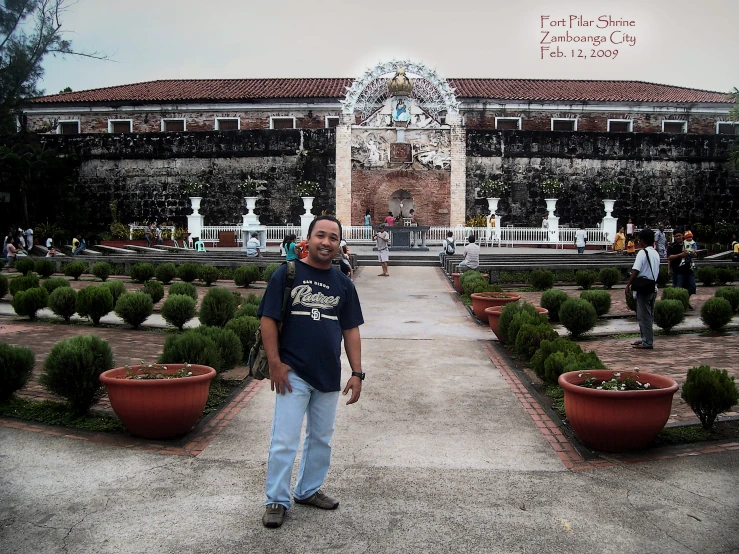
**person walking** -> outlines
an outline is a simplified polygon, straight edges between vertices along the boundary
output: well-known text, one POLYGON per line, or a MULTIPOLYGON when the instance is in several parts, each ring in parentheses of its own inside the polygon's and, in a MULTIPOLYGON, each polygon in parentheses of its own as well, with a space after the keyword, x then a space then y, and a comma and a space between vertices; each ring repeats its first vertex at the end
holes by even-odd
POLYGON ((368 239, 372 236, 371 230, 372 232, 371 225, 371 216, 370 209, 366 207, 366 211, 364 217, 365 234, 365 238, 368 239))
POLYGON ((147 225, 145 227, 144 233, 144 237, 146 241, 146 245, 147 247, 151 247, 152 243, 152 233, 151 226, 147 225))
POLYGON ((342 338, 352 374, 343 389, 343 395, 352 394, 346 404, 354 404, 359 400, 365 375, 362 371, 360 325, 364 323, 359 299, 353 283, 340 272, 332 269, 332 261, 338 250, 342 234, 341 223, 334 216, 319 216, 311 222, 307 233, 308 257, 303 261, 295 262, 295 277, 291 293, 291 307, 282 319, 282 308, 287 276, 287 263, 278 268, 270 280, 258 310, 269 366, 271 390, 276 393, 267 469, 265 511, 261 521, 266 528, 278 528, 283 524, 285 513, 291 506, 290 492, 292 472, 300 441, 303 422, 307 415, 306 429, 297 481, 293 490, 293 498, 296 503, 327 510, 337 509, 340 502, 321 491, 330 465, 332 439, 341 384, 341 348, 342 338))
POLYGON ((458 270, 461 274, 469 269, 476 270, 479 266, 480 247, 476 242, 476 238, 474 234, 471 234, 468 238, 468 243, 465 247, 465 256, 458 266, 458 270))
POLYGON ((633 348, 648 349, 653 349, 653 331, 654 311, 657 289, 657 278, 659 274, 660 257, 653 247, 654 239, 654 232, 649 228, 640 230, 638 242, 638 248, 642 249, 638 252, 625 288, 625 294, 627 298, 631 293, 637 304, 637 315, 640 331, 640 339, 632 344, 633 348), (632 284, 639 276, 654 282, 654 286, 648 286, 647 290, 632 291, 632 284))
POLYGON ((32 251, 34 244, 34 233, 33 228, 29 226, 29 227, 25 232, 25 237, 26 249, 29 253, 32 251))
POLYGON ((579 228, 575 234, 575 245, 577 248, 578 254, 583 254, 585 249, 587 238, 587 232, 585 231, 584 224, 580 222, 579 228))
POLYGON ((667 239, 666 235, 664 231, 664 225, 660 222, 658 229, 655 233, 655 244, 654 246, 659 255, 661 259, 666 258, 667 254, 667 239))
POLYGON ((155 230, 155 244, 158 245, 163 245, 163 241, 161 225, 157 224, 155 230))
POLYGON ((389 276, 388 270, 389 250, 390 237, 388 232, 385 229, 386 225, 383 223, 379 225, 378 232, 373 236, 376 241, 376 247, 378 254, 378 259, 381 264, 382 269, 382 273, 377 276, 389 276))

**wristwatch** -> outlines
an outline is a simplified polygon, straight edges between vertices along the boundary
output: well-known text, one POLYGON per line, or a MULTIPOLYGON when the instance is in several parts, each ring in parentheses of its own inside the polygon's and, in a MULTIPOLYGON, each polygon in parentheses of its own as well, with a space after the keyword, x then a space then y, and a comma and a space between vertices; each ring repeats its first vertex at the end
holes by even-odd
POLYGON ((359 377, 361 381, 365 380, 365 373, 363 372, 352 372, 352 377, 359 377))

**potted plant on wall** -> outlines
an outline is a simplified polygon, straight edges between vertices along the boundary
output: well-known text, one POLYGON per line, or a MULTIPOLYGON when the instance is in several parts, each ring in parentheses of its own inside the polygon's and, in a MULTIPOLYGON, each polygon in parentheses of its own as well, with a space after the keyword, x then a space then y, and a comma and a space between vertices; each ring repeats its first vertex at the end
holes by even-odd
POLYGON ((190 364, 145 364, 140 365, 119 367, 106 371, 99 376, 100 382, 105 385, 112 408, 128 431, 135 436, 156 439, 176 437, 187 433, 197 421, 206 405, 211 380, 216 376, 216 371, 212 367, 190 364))
POLYGON ((310 214, 312 209, 312 205, 316 195, 320 189, 319 183, 315 181, 306 181, 299 182, 297 189, 297 191, 303 202, 305 211, 306 214, 310 214))
POLYGON ((544 194, 545 200, 550 217, 554 217, 554 212, 558 198, 562 191, 563 187, 563 183, 557 179, 551 178, 541 180, 539 187, 540 191, 544 194))
POLYGON ((639 450, 649 445, 664 426, 669 417, 674 393, 678 390, 678 385, 673 379, 659 375, 641 372, 637 369, 633 372, 622 372, 607 370, 574 371, 561 374, 558 381, 564 392, 564 401, 567 418, 578 437, 585 445, 597 449, 612 452, 639 450))
POLYGON ((250 176, 246 176, 248 177, 239 183, 239 187, 244 196, 247 209, 247 214, 254 214, 259 192, 260 189, 268 183, 264 180, 254 179, 250 176))
POLYGON ((206 187, 206 182, 201 179, 193 179, 188 181, 185 187, 190 200, 193 211, 193 215, 199 215, 199 210, 202 197, 206 187))
POLYGON ((620 188, 619 184, 614 181, 604 181, 597 184, 605 209, 606 217, 610 217, 614 207, 616 196, 620 188))

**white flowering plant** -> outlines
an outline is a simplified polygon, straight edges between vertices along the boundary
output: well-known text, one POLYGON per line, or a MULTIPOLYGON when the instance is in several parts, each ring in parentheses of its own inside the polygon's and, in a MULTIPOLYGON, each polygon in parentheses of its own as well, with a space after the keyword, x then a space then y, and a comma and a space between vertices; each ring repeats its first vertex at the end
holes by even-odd
POLYGON ((563 187, 563 183, 556 179, 551 178, 549 179, 545 179, 541 181, 539 186, 540 190, 544 193, 546 197, 556 197, 562 191, 563 187))
POLYGON ((267 184, 267 181, 264 180, 254 179, 249 176, 244 180, 239 183, 239 187, 243 194, 247 196, 252 197, 257 196, 259 188, 267 184))
POLYGON ((314 181, 303 181, 298 184, 297 191, 300 197, 314 197, 319 192, 320 186, 318 182, 314 181))
POLYGON ((502 181, 490 179, 485 179, 479 187, 479 195, 483 198, 498 198, 503 196, 507 191, 508 185, 502 181))
POLYGON ((613 198, 616 194, 619 191, 620 187, 618 183, 614 181, 604 181, 606 182, 601 182, 597 185, 600 192, 605 198, 613 198))
POLYGON ((188 195, 194 197, 198 197, 202 195, 207 185, 205 181, 201 179, 193 179, 186 183, 185 187, 188 195))
POLYGON ((604 380, 589 376, 589 372, 580 372, 577 377, 586 377, 584 381, 578 384, 581 387, 600 390, 621 391, 648 390, 656 388, 648 383, 644 383, 639 380, 639 369, 637 366, 633 372, 619 372, 615 371, 612 373, 613 377, 608 380, 604 380))

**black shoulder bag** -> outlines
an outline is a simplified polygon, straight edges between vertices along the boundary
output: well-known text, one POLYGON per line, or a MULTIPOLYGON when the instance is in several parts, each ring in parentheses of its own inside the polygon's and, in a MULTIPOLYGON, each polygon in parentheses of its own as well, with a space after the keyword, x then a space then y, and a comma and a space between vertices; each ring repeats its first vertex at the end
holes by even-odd
MULTIPOLYGON (((262 340, 261 325, 255 333, 255 341, 249 353, 249 359, 247 364, 250 368, 250 375, 257 380, 269 379, 269 365, 264 344, 262 340)), ((287 262, 287 273, 283 298, 280 327, 281 327, 286 315, 293 283, 295 278, 296 270, 295 260, 287 262)))
POLYGON ((652 275, 653 279, 650 279, 644 276, 636 277, 632 282, 631 287, 633 291, 639 294, 651 294, 655 292, 656 282, 655 274, 653 270, 647 249, 644 250, 652 275))

